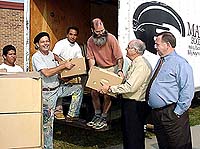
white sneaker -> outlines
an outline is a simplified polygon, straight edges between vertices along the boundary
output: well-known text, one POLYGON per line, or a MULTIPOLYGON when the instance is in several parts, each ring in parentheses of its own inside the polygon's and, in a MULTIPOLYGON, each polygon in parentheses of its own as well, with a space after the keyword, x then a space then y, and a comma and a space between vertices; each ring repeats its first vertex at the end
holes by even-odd
POLYGON ((100 117, 99 115, 94 115, 93 119, 85 125, 87 125, 87 126, 91 127, 95 126, 98 121, 99 121, 100 117))
POLYGON ((106 119, 102 117, 100 117, 99 121, 91 128, 93 128, 97 130, 102 129, 108 126, 107 123, 106 119))

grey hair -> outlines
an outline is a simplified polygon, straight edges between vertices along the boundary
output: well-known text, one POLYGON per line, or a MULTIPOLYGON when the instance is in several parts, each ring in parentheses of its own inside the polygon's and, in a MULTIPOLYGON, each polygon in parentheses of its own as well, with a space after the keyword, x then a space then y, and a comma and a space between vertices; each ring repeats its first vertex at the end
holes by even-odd
POLYGON ((145 50, 146 50, 146 46, 144 42, 139 39, 135 39, 137 40, 132 40, 129 45, 130 45, 130 48, 134 48, 138 54, 143 55, 145 50))

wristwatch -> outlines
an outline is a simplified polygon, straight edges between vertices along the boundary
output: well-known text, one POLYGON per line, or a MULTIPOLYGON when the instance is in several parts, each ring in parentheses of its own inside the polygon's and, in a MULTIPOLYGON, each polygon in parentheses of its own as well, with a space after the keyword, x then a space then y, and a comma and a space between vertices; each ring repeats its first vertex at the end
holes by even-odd
POLYGON ((121 71, 123 74, 123 70, 121 69, 119 69, 118 68, 117 73, 121 71))
POLYGON ((108 92, 111 93, 112 91, 110 87, 109 85, 108 92))

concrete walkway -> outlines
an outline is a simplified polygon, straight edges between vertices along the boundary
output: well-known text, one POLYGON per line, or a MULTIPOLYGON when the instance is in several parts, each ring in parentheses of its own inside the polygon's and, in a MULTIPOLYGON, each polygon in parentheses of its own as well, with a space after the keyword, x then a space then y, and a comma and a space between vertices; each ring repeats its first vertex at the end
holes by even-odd
MULTIPOLYGON (((198 126, 193 126, 191 127, 192 139, 193 149, 200 149, 200 125, 196 125, 198 126)), ((155 136, 150 139, 147 138, 145 139, 146 143, 146 149, 159 149, 158 146, 157 141, 155 136)), ((123 145, 121 144, 119 145, 107 148, 104 149, 123 149, 123 145)))

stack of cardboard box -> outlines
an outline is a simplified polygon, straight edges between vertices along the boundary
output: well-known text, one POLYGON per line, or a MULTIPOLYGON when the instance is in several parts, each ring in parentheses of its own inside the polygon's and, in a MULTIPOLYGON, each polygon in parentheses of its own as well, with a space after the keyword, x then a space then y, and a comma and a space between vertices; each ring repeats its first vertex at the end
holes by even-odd
POLYGON ((11 73, 5 74, 7 73, 1 73, 0 76, 0 134, 0 149, 14 148, 18 149, 19 148, 25 148, 42 149, 43 144, 42 129, 42 111, 41 88, 41 80, 38 73, 11 73))

